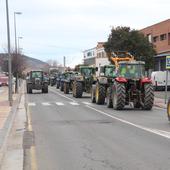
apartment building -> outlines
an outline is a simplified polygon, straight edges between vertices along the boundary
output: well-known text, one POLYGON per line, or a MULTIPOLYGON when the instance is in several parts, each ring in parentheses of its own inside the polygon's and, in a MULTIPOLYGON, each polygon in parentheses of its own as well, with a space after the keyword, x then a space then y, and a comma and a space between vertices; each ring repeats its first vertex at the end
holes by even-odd
POLYGON ((170 19, 163 21, 159 23, 155 24, 151 26, 149 26, 141 30, 140 30, 144 35, 148 37, 148 39, 153 45, 158 55, 154 56, 154 64, 155 68, 153 68, 157 71, 161 71, 160 70, 164 71, 166 67, 166 56, 169 56, 170 54, 170 19))

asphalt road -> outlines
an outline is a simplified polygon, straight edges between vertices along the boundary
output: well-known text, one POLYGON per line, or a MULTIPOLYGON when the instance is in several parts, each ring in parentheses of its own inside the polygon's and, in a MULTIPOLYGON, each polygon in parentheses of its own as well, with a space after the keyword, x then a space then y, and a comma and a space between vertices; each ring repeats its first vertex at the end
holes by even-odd
POLYGON ((116 111, 100 105, 92 104, 88 95, 80 99, 76 99, 71 96, 73 94, 65 95, 54 87, 50 87, 48 95, 39 93, 26 95, 31 119, 32 129, 34 133, 35 147, 35 151, 30 159, 39 170, 170 170, 170 124, 167 119, 166 110, 154 107, 152 111, 135 110, 128 108, 122 111, 116 111))

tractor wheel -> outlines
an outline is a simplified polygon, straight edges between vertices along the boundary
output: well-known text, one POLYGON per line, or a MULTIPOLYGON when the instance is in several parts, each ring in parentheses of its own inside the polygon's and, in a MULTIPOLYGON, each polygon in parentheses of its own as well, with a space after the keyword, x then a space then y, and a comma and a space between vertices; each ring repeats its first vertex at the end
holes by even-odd
POLYGON ((91 101, 92 103, 96 103, 95 94, 96 89, 96 85, 92 85, 91 96, 91 101))
POLYGON ((104 86, 97 83, 96 88, 95 97, 97 105, 98 104, 103 105, 105 102, 105 97, 106 91, 104 86))
POLYGON ((69 94, 69 83, 64 83, 64 92, 65 94, 69 94))
POLYGON ((31 94, 32 93, 32 89, 31 86, 28 86, 28 93, 31 94))
POLYGON ((73 89, 73 96, 76 98, 81 98, 83 93, 83 86, 81 82, 76 82, 78 81, 74 82, 74 83, 73 87, 74 85, 73 89))
POLYGON ((60 83, 60 91, 64 91, 64 83, 60 83))
POLYGON ((151 84, 144 84, 144 91, 143 104, 143 108, 141 109, 146 110, 151 110, 153 105, 154 99, 154 92, 153 85, 151 84))
POLYGON ((167 106, 167 113, 168 119, 170 122, 170 98, 169 98, 167 106))
POLYGON ((56 84, 56 88, 59 89, 60 85, 58 81, 56 84))
POLYGON ((43 91, 44 93, 48 93, 48 86, 46 86, 42 89, 45 89, 43 91))
POLYGON ((113 108, 113 107, 112 96, 111 98, 112 94, 112 93, 111 89, 112 91, 111 87, 108 87, 107 90, 106 99, 106 103, 108 108, 113 108))
POLYGON ((112 97, 113 101, 112 100, 113 104, 113 108, 117 110, 121 110, 123 109, 125 105, 126 95, 125 85, 122 83, 115 82, 115 84, 113 86, 113 99, 112 97))

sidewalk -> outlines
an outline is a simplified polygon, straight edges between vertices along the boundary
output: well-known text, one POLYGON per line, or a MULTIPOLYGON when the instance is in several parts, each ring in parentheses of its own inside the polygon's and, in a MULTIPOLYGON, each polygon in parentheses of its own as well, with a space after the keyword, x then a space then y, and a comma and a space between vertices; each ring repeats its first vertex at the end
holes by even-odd
POLYGON ((0 166, 2 161, 5 151, 6 153, 6 147, 7 142, 14 120, 18 105, 18 104, 20 100, 20 95, 22 94, 13 94, 13 106, 11 107, 9 106, 8 97, 8 87, 0 87, 0 166))

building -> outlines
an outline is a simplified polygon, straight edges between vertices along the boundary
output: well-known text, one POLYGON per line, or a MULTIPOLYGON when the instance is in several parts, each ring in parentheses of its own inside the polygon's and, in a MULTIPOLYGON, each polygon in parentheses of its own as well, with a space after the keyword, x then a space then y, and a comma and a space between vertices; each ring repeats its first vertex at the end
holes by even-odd
POLYGON ((107 55, 104 49, 104 42, 98 42, 96 49, 96 55, 95 62, 95 66, 99 68, 97 74, 98 75, 100 71, 100 67, 106 65, 110 64, 110 63, 108 59, 107 55))
POLYGON ((88 65, 92 65, 99 68, 97 74, 98 76, 100 69, 100 67, 106 65, 110 63, 107 57, 106 53, 104 49, 104 42, 98 42, 96 47, 94 48, 93 48, 83 51, 84 57, 84 64, 88 65))
POLYGON ((164 71, 166 67, 166 56, 170 56, 170 19, 169 19, 167 20, 166 20, 148 27, 144 28, 145 29, 139 30, 146 36, 147 36, 150 42, 154 44, 153 45, 157 53, 157 54, 154 58, 154 64, 155 68, 153 68, 157 71, 161 71, 160 70, 164 71))
POLYGON ((96 47, 83 51, 84 59, 84 64, 87 65, 95 65, 96 51, 96 47))

